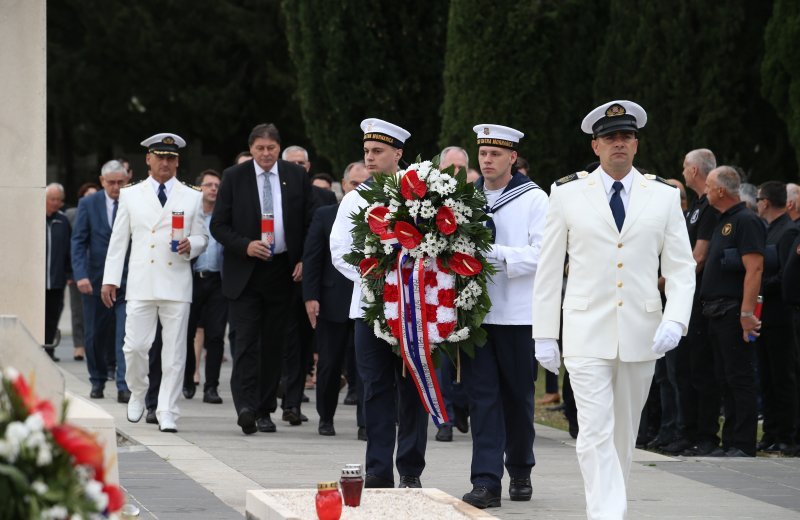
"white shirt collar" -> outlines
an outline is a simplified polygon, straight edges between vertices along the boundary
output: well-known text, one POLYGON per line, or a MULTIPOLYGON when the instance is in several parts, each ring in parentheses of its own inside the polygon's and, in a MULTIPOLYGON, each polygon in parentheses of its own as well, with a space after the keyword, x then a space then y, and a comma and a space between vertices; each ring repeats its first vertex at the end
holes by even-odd
MULTIPOLYGON (((256 176, 260 175, 266 171, 254 160, 253 163, 255 168, 256 176)), ((277 175, 278 173, 277 160, 273 165, 269 171, 269 172, 274 174, 277 175)))
MULTIPOLYGON (((176 177, 171 177, 168 181, 164 183, 167 196, 170 194, 172 189, 177 181, 176 182, 176 177)), ((151 176, 148 176, 148 180, 153 188, 156 194, 158 194, 158 190, 160 185, 159 181, 158 181, 151 176)))
MULTIPOLYGON (((605 191, 608 196, 611 196, 613 189, 613 183, 617 181, 611 177, 603 169, 601 165, 597 170, 599 173, 604 186, 605 191)), ((619 181, 623 184, 623 189, 626 194, 630 194, 634 176, 635 168, 633 168, 619 181)))

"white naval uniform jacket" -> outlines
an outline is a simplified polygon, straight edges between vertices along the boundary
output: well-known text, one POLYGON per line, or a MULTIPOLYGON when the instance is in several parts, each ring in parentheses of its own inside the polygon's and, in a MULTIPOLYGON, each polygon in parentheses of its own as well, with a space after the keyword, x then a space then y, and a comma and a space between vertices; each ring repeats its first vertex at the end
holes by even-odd
POLYGON ((330 236, 330 247, 332 263, 337 270, 350 280, 354 282, 349 313, 349 318, 354 319, 364 318, 362 299, 363 298, 360 273, 356 267, 346 262, 342 256, 351 252, 353 244, 352 230, 354 226, 350 216, 368 206, 367 202, 358 192, 358 188, 346 194, 340 203, 330 236))
POLYGON ((104 270, 103 284, 120 285, 125 257, 129 241, 131 245, 125 300, 158 300, 191 302, 193 281, 190 260, 200 255, 206 248, 208 241, 208 232, 203 224, 202 193, 179 182, 175 182, 163 208, 150 183, 145 181, 123 188, 120 193, 119 205, 110 240, 104 270), (184 234, 191 243, 190 255, 180 255, 171 251, 172 211, 184 211, 184 234))
POLYGON ((695 265, 680 204, 679 191, 651 176, 644 176, 634 169, 628 174, 634 176, 623 228, 618 232, 598 169, 588 175, 581 171, 574 180, 552 187, 547 221, 534 291, 533 314, 533 337, 538 338, 558 338, 562 303, 562 277, 565 255, 569 254, 569 274, 563 301, 563 357, 578 356, 636 362, 653 360, 660 357, 652 352, 653 335, 662 318, 662 304, 658 288, 659 264, 666 281, 666 304, 662 319, 680 322, 686 334, 695 288, 695 265))
POLYGON ((506 325, 531 325, 532 315, 531 289, 536 275, 548 207, 548 197, 544 191, 537 188, 526 192, 504 205, 491 215, 496 227, 495 244, 487 257, 498 271, 487 280, 487 289, 491 302, 491 307, 484 320, 483 324, 506 325))

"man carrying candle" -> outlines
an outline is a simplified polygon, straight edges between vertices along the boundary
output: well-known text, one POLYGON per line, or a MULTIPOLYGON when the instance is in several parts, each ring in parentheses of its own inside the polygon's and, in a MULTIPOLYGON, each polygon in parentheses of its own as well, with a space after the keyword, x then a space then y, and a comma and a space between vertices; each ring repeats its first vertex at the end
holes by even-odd
MULTIPOLYGON (((259 124, 251 131, 248 142, 253 159, 224 170, 211 222, 210 232, 223 248, 222 292, 230 301, 229 311, 236 338, 231 384, 238 425, 245 434, 277 431, 270 415, 277 407, 276 393, 280 376, 293 281, 301 281, 303 244, 314 208, 310 181, 302 167, 279 159, 281 140, 278 130, 273 124, 259 124), (262 218, 264 214, 273 214, 274 244, 268 245, 262 241, 262 218)), ((284 409, 284 415, 293 426, 302 423, 299 406, 284 409)))
POLYGON ((176 421, 180 415, 177 400, 181 392, 186 354, 185 345, 192 290, 192 274, 190 260, 201 254, 207 246, 208 238, 203 220, 202 197, 199 191, 176 180, 180 149, 187 143, 179 136, 171 133, 159 133, 140 143, 147 148, 146 162, 149 168, 149 178, 121 190, 105 265, 101 298, 105 305, 111 309, 117 298, 129 243, 130 249, 126 295, 126 318, 124 348, 126 367, 126 381, 131 392, 126 415, 130 422, 138 422, 144 413, 148 379, 148 353, 154 339, 158 320, 162 325, 162 376, 156 414, 162 432, 177 432, 176 421), (184 213, 183 236, 173 251, 173 215, 175 211, 184 213))

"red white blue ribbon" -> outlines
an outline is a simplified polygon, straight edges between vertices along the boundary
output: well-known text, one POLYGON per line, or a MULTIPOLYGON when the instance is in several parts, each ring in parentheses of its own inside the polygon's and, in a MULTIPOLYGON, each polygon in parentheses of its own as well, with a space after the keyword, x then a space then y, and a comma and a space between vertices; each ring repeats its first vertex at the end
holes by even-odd
POLYGON ((431 348, 428 336, 428 321, 425 300, 425 268, 423 259, 416 259, 407 280, 403 277, 402 265, 409 259, 408 255, 398 254, 397 272, 399 289, 399 313, 401 332, 399 340, 401 356, 416 386, 425 410, 431 415, 436 425, 449 421, 431 357, 431 348))

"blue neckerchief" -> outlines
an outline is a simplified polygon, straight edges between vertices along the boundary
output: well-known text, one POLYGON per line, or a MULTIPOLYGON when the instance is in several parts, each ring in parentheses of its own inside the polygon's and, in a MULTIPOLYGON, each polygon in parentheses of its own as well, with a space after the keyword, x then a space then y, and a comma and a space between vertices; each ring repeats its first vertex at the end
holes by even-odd
MULTIPOLYGON (((492 217, 495 212, 518 197, 531 190, 536 189, 541 189, 538 185, 525 175, 514 170, 511 180, 505 188, 492 207, 486 206, 483 209, 489 218, 485 225, 492 231, 492 243, 494 243, 496 238, 496 226, 492 217)), ((482 176, 475 184, 477 189, 483 191, 484 187, 484 180, 482 176)))

